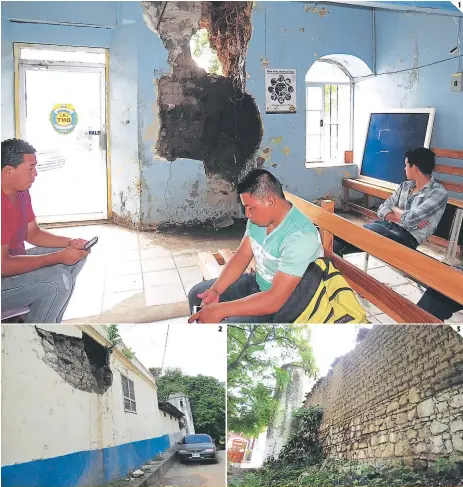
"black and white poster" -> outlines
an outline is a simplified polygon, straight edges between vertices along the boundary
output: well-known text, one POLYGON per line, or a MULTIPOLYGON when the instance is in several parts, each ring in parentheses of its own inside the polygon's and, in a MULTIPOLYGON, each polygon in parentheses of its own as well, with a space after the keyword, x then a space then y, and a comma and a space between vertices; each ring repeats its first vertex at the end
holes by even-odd
POLYGON ((296 113, 296 69, 265 69, 266 103, 266 113, 296 113))

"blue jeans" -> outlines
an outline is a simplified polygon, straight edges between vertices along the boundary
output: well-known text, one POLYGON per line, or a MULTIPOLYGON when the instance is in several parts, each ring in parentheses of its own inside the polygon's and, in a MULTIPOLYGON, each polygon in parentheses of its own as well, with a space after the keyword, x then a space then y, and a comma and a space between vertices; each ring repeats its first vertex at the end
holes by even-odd
MULTIPOLYGON (((418 243, 411 233, 393 222, 388 222, 382 220, 369 223, 364 225, 364 228, 368 229, 414 250, 418 247, 418 243)), ((362 250, 343 240, 335 237, 333 247, 334 253, 341 256, 356 252, 361 252, 362 250)))
MULTIPOLYGON (((77 277, 86 262, 86 258, 73 265, 57 264, 14 276, 2 277, 1 282, 1 305, 3 311, 29 306, 30 310, 25 319, 26 323, 60 323, 74 290, 77 277)), ((26 255, 41 255, 63 250, 58 248, 51 248, 35 247, 26 251, 26 255)))
MULTIPOLYGON (((237 300, 251 295, 260 292, 260 290, 257 284, 255 274, 243 274, 236 282, 229 286, 220 297, 220 302, 228 302, 237 300)), ((199 306, 201 302, 201 299, 197 297, 197 294, 201 294, 212 286, 217 279, 214 279, 202 282, 193 287, 190 291, 188 297, 191 314, 193 311, 193 306, 199 306)), ((224 323, 273 323, 273 314, 270 315, 252 316, 245 316, 229 317, 223 320, 224 323)))

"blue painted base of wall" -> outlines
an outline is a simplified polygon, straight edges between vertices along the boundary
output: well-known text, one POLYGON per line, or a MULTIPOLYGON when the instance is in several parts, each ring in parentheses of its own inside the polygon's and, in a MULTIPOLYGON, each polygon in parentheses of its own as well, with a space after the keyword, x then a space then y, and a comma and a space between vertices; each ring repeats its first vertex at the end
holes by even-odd
POLYGON ((169 435, 97 450, 83 451, 57 457, 6 466, 2 467, 1 476, 1 485, 5 487, 96 487, 105 485, 112 480, 126 475, 129 471, 139 467, 149 460, 169 448, 169 435))

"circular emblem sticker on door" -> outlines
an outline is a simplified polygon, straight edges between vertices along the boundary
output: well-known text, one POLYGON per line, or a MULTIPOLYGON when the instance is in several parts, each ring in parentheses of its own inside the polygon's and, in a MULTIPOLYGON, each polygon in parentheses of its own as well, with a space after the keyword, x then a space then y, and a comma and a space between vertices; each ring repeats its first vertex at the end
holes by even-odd
POLYGON ((52 110, 50 114, 50 121, 55 131, 58 133, 66 135, 72 132, 77 124, 78 120, 78 117, 74 107, 70 104, 58 104, 53 106, 52 110))

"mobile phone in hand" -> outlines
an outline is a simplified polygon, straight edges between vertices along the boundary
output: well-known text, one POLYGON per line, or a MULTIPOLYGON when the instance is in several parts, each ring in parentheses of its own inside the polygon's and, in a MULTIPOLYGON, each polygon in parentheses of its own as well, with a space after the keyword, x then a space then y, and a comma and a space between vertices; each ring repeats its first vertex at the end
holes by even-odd
POLYGON ((98 241, 98 237, 96 236, 85 244, 85 245, 82 249, 82 250, 87 251, 91 249, 98 241))

